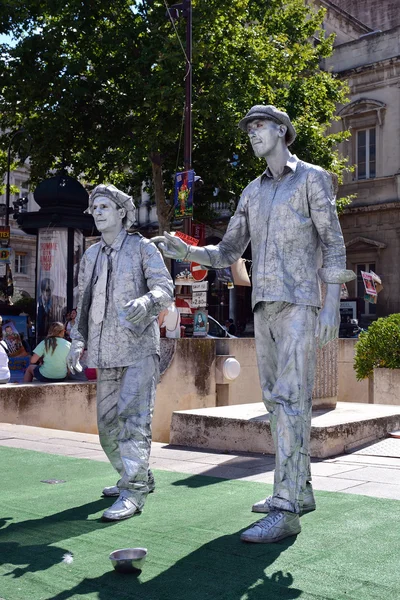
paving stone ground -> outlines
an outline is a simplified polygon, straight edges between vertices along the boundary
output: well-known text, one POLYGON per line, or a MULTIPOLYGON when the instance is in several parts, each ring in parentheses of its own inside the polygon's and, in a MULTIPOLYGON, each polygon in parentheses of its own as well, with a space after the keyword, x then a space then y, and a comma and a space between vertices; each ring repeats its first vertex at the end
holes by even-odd
MULTIPOLYGON (((313 485, 315 490, 333 491, 400 500, 400 439, 388 438, 346 454, 323 460, 312 460, 313 485)), ((273 483, 274 456, 246 453, 226 453, 207 451, 152 442, 151 464, 152 468, 191 474, 198 474, 223 478, 273 483)), ((10 447, 101 461, 108 461, 99 444, 98 435, 0 423, 0 445, 10 447)))

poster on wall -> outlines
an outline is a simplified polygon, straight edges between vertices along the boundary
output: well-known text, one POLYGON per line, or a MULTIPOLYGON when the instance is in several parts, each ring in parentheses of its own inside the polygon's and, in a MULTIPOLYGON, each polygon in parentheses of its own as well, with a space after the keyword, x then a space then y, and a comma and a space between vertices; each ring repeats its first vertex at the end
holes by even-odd
POLYGON ((78 303, 79 293, 78 284, 79 268, 82 256, 83 256, 84 242, 84 237, 82 232, 78 230, 74 230, 74 249, 73 272, 73 308, 76 308, 78 303))
POLYGON ((3 339, 7 345, 9 353, 9 359, 10 381, 13 383, 18 382, 22 382, 25 371, 30 363, 30 350, 27 340, 27 316, 16 316, 2 315, 2 323, 3 339))
POLYGON ((39 230, 38 242, 37 265, 37 334, 39 340, 46 336, 51 323, 55 321, 63 321, 65 314, 67 303, 67 257, 68 237, 66 228, 61 229, 47 230, 39 230))

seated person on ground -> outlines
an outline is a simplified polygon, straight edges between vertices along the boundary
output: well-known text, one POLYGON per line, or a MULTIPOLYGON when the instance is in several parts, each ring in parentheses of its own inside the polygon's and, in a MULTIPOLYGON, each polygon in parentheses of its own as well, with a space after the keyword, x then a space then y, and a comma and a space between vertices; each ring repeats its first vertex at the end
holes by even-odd
POLYGON ((2 327, 0 324, 0 384, 7 384, 10 380, 9 361, 8 357, 9 353, 8 347, 6 343, 3 339, 2 327))
POLYGON ((33 378, 41 382, 60 382, 66 379, 68 372, 66 360, 71 345, 68 341, 64 339, 65 329, 63 324, 59 322, 55 322, 50 325, 47 337, 34 349, 30 365, 27 369, 24 376, 24 382, 32 382, 33 378), (41 359, 41 365, 37 364, 41 359))

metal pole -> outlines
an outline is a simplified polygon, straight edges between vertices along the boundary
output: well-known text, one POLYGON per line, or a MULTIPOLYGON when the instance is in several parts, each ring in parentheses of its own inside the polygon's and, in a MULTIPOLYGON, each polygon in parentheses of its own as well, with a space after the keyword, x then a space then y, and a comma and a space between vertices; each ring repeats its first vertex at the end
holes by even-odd
POLYGON ((7 169, 6 192, 6 202, 5 225, 9 227, 9 218, 10 196, 10 180, 11 158, 11 145, 15 135, 11 138, 8 149, 7 169))
POLYGON ((184 12, 186 19, 186 57, 187 55, 185 90, 185 123, 184 146, 184 164, 185 170, 190 170, 192 165, 192 5, 191 0, 184 0, 184 12))
MULTIPOLYGON (((185 171, 189 171, 192 167, 192 0, 183 0, 184 14, 186 21, 186 53, 187 59, 186 68, 185 95, 185 117, 184 140, 184 165, 185 171)), ((191 229, 192 219, 188 217, 184 219, 184 232, 191 235, 191 229)))

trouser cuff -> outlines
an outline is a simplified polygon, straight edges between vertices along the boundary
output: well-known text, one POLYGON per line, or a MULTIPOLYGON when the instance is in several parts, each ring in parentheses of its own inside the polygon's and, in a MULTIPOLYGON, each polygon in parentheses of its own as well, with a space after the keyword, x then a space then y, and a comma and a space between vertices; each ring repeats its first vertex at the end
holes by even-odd
POLYGON ((276 510, 282 510, 298 514, 300 513, 300 507, 299 502, 297 502, 293 503, 287 500, 274 496, 273 495, 271 503, 271 507, 276 510))

